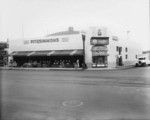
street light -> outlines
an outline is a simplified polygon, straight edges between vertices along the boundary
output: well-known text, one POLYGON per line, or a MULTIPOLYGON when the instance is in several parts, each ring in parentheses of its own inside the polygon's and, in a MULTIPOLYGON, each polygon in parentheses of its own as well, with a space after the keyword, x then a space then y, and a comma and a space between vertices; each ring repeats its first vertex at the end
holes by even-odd
POLYGON ((82 33, 83 46, 83 69, 86 69, 85 58, 85 40, 86 36, 83 34, 82 33))

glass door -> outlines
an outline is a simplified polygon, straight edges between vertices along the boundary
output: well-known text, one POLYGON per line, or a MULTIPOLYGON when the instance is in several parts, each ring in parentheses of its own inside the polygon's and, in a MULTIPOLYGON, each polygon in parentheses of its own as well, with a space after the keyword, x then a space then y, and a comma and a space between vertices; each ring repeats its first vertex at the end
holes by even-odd
POLYGON ((106 67, 107 65, 107 56, 93 56, 93 67, 106 67))

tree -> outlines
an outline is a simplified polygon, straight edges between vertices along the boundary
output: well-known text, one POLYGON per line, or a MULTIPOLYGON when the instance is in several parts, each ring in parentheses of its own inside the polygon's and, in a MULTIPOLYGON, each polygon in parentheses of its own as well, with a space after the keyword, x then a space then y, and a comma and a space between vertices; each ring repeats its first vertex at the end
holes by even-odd
POLYGON ((1 63, 0 63, 2 67, 6 61, 7 57, 6 59, 7 53, 8 52, 4 49, 8 48, 8 44, 6 43, 0 43, 0 59, 1 63))

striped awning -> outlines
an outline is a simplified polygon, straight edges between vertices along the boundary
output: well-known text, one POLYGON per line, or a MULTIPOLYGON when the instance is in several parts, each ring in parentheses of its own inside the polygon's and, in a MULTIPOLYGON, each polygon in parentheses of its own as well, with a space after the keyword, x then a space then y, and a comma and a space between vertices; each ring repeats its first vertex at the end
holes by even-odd
POLYGON ((48 51, 25 51, 13 52, 9 55, 12 56, 70 56, 83 55, 83 50, 52 50, 48 51))
POLYGON ((33 52, 31 51, 20 51, 18 52, 13 52, 10 54, 8 55, 11 56, 29 56, 27 55, 33 52))
POLYGON ((52 56, 72 56, 79 55, 83 55, 83 50, 56 50, 57 51, 53 52, 53 54, 50 55, 52 56))
POLYGON ((99 52, 104 51, 108 51, 108 48, 105 46, 93 46, 91 50, 93 52, 99 52))
POLYGON ((75 50, 69 55, 75 55, 73 56, 78 55, 83 55, 83 50, 75 50))
POLYGON ((28 56, 47 56, 53 51, 36 51, 32 53, 28 56))
POLYGON ((108 51, 102 51, 100 52, 92 52, 92 56, 107 56, 110 55, 106 52, 108 51))
POLYGON ((11 56, 12 56, 16 54, 18 52, 13 52, 8 55, 11 56))
POLYGON ((56 50, 50 55, 53 56, 65 56, 69 55, 74 51, 72 50, 56 50))

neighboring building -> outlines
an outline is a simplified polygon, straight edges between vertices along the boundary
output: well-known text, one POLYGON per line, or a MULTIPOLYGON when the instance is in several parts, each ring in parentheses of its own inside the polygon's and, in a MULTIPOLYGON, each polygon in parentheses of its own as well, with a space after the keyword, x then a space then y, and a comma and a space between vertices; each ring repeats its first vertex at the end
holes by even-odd
POLYGON ((150 54, 150 50, 146 51, 143 51, 143 54, 150 54))
POLYGON ((8 44, 5 42, 1 42, 0 45, 0 66, 2 66, 7 65, 8 59, 8 44))
POLYGON ((82 31, 74 31, 72 27, 69 27, 69 30, 48 35, 45 37, 39 38, 12 40, 9 42, 10 48, 9 46, 10 55, 10 59, 16 62, 18 66, 23 66, 30 65, 36 63, 36 66, 43 67, 75 67, 76 63, 80 67, 82 67, 84 58, 82 34, 85 33, 85 62, 87 66, 87 67, 91 68, 92 67, 110 67, 133 65, 136 63, 137 55, 142 53, 142 51, 139 46, 136 45, 138 44, 133 43, 129 40, 123 38, 123 39, 119 36, 113 35, 107 28, 103 27, 91 27, 88 29, 81 32, 82 31))
POLYGON ((150 61, 150 50, 146 50, 148 51, 143 51, 143 54, 148 54, 149 58, 150 61))

